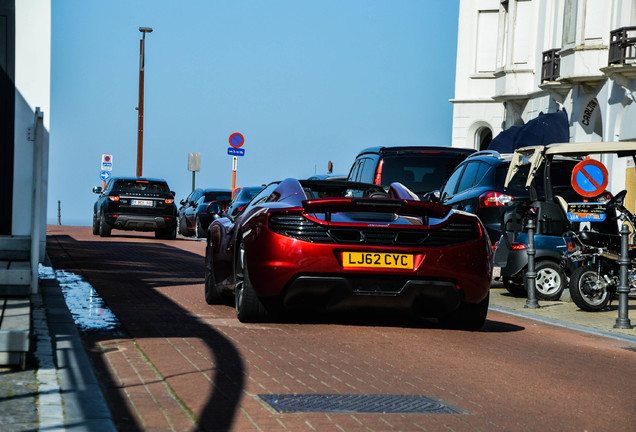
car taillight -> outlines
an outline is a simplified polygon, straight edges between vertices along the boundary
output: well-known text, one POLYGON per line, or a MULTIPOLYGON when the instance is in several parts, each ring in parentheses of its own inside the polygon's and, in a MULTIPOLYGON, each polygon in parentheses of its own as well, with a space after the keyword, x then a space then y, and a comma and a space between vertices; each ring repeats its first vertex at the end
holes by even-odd
POLYGON ((174 199, 167 198, 166 200, 165 198, 165 202, 166 204, 170 204, 174 203, 174 199))
POLYGON ((109 197, 108 197, 111 201, 118 202, 120 199, 120 197, 118 196, 109 195, 109 197))
POLYGON ((489 191, 484 193, 479 196, 479 207, 491 207, 510 206, 515 198, 512 196, 498 192, 494 191, 489 191))
POLYGON ((376 172, 374 179, 374 184, 382 185, 381 181, 382 175, 383 163, 384 159, 381 159, 377 167, 376 172))
POLYGON ((522 243, 512 243, 511 246, 511 250, 522 250, 527 249, 527 245, 522 243))
POLYGON ((495 252, 499 245, 499 241, 495 242, 491 247, 493 252, 495 252))
POLYGON ((566 241, 566 248, 568 252, 575 252, 577 249, 576 243, 572 241, 568 241, 567 243, 566 241))

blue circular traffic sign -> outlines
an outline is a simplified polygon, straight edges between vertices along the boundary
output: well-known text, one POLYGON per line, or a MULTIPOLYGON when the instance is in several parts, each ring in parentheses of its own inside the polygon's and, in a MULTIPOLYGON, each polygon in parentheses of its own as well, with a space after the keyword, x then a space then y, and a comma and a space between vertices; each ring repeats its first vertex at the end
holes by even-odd
POLYGON ((232 147, 236 148, 240 148, 244 143, 244 138, 242 134, 237 132, 234 133, 229 136, 229 143, 232 147))
POLYGON ((104 181, 107 181, 110 177, 111 175, 109 171, 102 170, 100 174, 100 178, 104 181))
POLYGON ((595 197, 603 193, 608 184, 608 173, 606 167, 599 161, 592 159, 587 159, 578 163, 573 169, 571 183, 574 190, 583 197, 595 197))

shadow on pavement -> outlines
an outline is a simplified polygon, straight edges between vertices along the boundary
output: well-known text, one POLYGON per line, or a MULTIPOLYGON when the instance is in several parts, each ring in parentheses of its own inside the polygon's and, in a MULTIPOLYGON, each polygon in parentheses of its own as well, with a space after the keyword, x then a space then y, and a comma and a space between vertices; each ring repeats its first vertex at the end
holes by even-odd
MULTIPOLYGON (((148 338, 195 338, 203 342, 215 359, 209 370, 213 370, 212 394, 208 395, 203 409, 198 416, 194 430, 229 430, 234 420, 244 386, 244 364, 239 352, 229 339, 158 291, 156 287, 176 287, 203 283, 204 274, 203 260, 200 255, 169 246, 159 242, 120 242, 113 238, 106 241, 78 241, 67 235, 49 235, 47 239, 47 251, 55 270, 64 270, 81 275, 89 282, 120 321, 125 334, 138 341, 148 338)), ((93 334, 83 334, 82 338, 103 388, 117 427, 121 431, 141 431, 145 427, 136 421, 121 385, 108 373, 109 369, 99 343, 107 340, 122 339, 121 335, 93 334)))

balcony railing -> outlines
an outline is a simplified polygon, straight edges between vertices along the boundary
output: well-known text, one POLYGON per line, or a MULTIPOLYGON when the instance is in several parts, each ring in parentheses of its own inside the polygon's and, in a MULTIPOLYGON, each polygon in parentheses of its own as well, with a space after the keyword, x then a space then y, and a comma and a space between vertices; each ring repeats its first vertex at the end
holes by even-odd
POLYGON ((543 53, 542 71, 541 78, 541 82, 554 81, 560 76, 560 60, 559 49, 552 49, 544 52, 543 53))
POLYGON ((628 27, 623 27, 610 32, 609 64, 624 64, 630 60, 636 60, 636 26, 632 26, 628 27))

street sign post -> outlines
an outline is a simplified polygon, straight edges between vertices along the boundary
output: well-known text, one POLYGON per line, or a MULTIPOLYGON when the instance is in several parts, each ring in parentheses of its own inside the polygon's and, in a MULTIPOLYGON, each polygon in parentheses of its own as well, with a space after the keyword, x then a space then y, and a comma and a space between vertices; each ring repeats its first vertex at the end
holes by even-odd
POLYGON ((241 148, 244 144, 245 140, 244 136, 238 132, 234 132, 229 137, 229 142, 230 146, 227 151, 228 155, 231 155, 233 159, 232 164, 233 175, 232 184, 232 198, 236 189, 236 176, 238 156, 244 156, 246 150, 241 148))
POLYGON ((102 155, 101 164, 101 169, 107 171, 112 171, 113 161, 112 155, 104 154, 102 155))
POLYGON ((245 152, 245 149, 241 148, 239 148, 229 147, 227 151, 228 155, 237 156, 244 156, 245 152))

